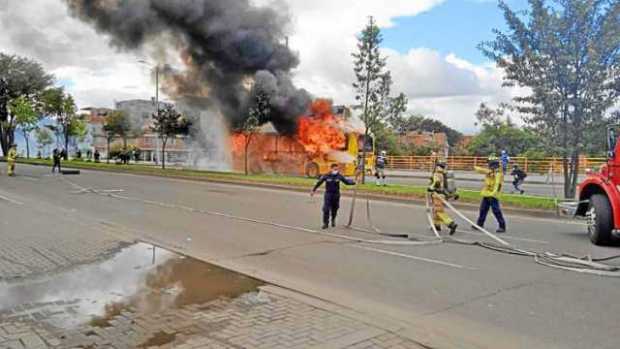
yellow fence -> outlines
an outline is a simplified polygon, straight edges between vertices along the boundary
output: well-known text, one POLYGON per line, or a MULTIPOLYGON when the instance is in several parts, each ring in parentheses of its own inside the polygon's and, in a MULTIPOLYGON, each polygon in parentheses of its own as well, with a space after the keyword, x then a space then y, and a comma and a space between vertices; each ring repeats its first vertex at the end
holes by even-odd
MULTIPOLYGON (((511 164, 518 164, 525 172, 545 174, 551 172, 559 173, 563 172, 563 163, 561 158, 529 159, 525 157, 511 157, 511 164)), ((388 156, 388 168, 396 170, 419 170, 428 171, 432 169, 433 159, 429 156, 388 156)), ((475 166, 486 166, 487 162, 487 157, 459 156, 452 156, 447 159, 448 166, 452 170, 472 171, 475 166)), ((606 158, 588 158, 582 157, 580 160, 579 169, 582 173, 589 168, 596 168, 605 163, 606 158)))

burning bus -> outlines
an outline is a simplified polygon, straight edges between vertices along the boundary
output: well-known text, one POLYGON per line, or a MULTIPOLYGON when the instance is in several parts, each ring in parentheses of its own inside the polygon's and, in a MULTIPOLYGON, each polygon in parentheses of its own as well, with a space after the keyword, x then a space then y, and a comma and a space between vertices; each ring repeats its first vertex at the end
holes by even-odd
POLYGON ((279 134, 271 124, 264 125, 259 131, 252 135, 247 135, 240 133, 232 135, 232 150, 233 170, 242 172, 245 168, 245 153, 247 137, 251 137, 247 148, 248 156, 248 170, 252 173, 270 173, 316 177, 320 174, 327 172, 331 164, 336 163, 340 164, 343 174, 347 176, 353 176, 358 166, 358 161, 365 147, 366 155, 366 168, 370 173, 374 160, 374 142, 371 136, 365 139, 363 122, 354 116, 350 108, 339 106, 334 107, 330 100, 320 99, 312 103, 309 114, 300 117, 297 122, 297 130, 295 134, 287 135, 279 134))

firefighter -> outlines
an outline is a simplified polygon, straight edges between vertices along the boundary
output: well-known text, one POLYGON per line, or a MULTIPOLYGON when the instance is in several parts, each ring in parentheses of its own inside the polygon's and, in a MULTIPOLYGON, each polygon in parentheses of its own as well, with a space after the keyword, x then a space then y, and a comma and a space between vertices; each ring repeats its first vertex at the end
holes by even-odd
POLYGON ((336 227, 336 220, 337 214, 340 204, 340 181, 348 185, 356 185, 355 181, 347 179, 340 173, 338 164, 331 164, 330 173, 322 176, 316 184, 311 193, 311 197, 315 194, 317 189, 325 182, 326 188, 324 198, 324 204, 322 209, 323 215, 323 224, 322 229, 327 229, 329 225, 330 215, 332 227, 336 227))
POLYGON ((386 186, 386 182, 385 167, 387 164, 387 155, 386 151, 381 151, 379 155, 375 160, 375 167, 376 185, 378 186, 382 186, 380 185, 386 186))
POLYGON ((8 151, 6 161, 7 159, 7 172, 8 176, 14 176, 15 174, 15 163, 17 159, 17 149, 15 144, 12 144, 8 151))
POLYGON ((442 199, 446 200, 451 198, 458 199, 458 196, 455 191, 451 192, 448 190, 447 175, 446 171, 447 165, 444 161, 437 161, 431 180, 431 183, 427 190, 431 194, 433 209, 433 223, 437 231, 441 231, 441 226, 442 224, 448 227, 450 236, 456 232, 458 226, 448 215, 445 211, 442 199))
MULTIPOLYGON (((491 155, 488 159, 488 168, 475 167, 476 172, 480 173, 485 175, 484 182, 484 186, 481 192, 482 199, 479 211, 479 215, 476 226, 483 227, 484 226, 489 209, 491 209, 497 221, 499 226, 496 232, 499 233, 506 233, 506 223, 503 215, 498 197, 501 192, 504 179, 504 175, 500 167, 500 161, 495 155, 491 155)), ((477 227, 472 225, 473 230, 477 230, 477 227)))

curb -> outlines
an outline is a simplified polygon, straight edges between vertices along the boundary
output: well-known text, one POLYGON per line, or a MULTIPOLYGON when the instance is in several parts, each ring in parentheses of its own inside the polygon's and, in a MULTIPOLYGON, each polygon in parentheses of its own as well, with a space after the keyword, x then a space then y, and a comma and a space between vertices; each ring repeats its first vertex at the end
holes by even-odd
MULTIPOLYGON (((88 171, 116 173, 131 175, 186 180, 198 182, 208 182, 222 184, 228 184, 252 187, 306 193, 310 190, 304 187, 291 185, 275 184, 234 180, 210 178, 199 178, 190 176, 176 175, 162 175, 137 171, 121 171, 109 169, 96 168, 63 166, 66 168, 73 168, 88 171)), ((405 204, 411 204, 421 206, 425 206, 425 200, 417 197, 401 197, 393 195, 378 194, 361 192, 359 196, 363 198, 368 198, 372 200, 405 204)), ((540 218, 550 218, 549 215, 553 215, 553 218, 560 218, 555 210, 543 209, 530 209, 507 206, 502 206, 504 213, 515 215, 528 216, 540 218)), ((478 210, 478 204, 457 202, 453 204, 456 208, 473 211, 478 210)), ((344 191, 340 196, 347 197, 353 197, 352 191, 344 191)), ((21 163, 25 165, 38 166, 44 167, 49 165, 43 164, 21 163)))

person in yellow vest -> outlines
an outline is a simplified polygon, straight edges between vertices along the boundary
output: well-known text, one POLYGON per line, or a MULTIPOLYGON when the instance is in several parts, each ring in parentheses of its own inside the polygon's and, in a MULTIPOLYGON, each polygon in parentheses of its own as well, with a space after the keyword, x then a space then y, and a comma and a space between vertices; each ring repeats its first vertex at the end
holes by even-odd
MULTIPOLYGON (((499 200, 499 196, 501 192, 504 179, 504 175, 500 168, 500 161, 495 155, 491 155, 488 159, 488 168, 475 167, 476 172, 480 173, 485 175, 483 188, 481 192, 482 199, 479 211, 479 216, 477 222, 477 226, 484 227, 485 222, 490 208, 498 223, 499 227, 496 231, 498 233, 506 233, 506 223, 501 208, 499 200)), ((476 226, 472 226, 473 230, 477 230, 476 226)))
POLYGON ((447 200, 451 197, 458 198, 458 195, 448 193, 446 186, 446 172, 447 164, 441 161, 437 161, 433 173, 428 191, 431 195, 433 210, 433 223, 437 231, 441 231, 441 224, 445 225, 449 230, 449 234, 452 235, 456 232, 458 225, 453 220, 445 211, 444 204, 441 199, 447 200))
POLYGON ((10 148, 7 154, 7 165, 8 167, 7 172, 8 176, 14 176, 15 174, 15 164, 17 157, 17 151, 16 146, 14 143, 10 148))

